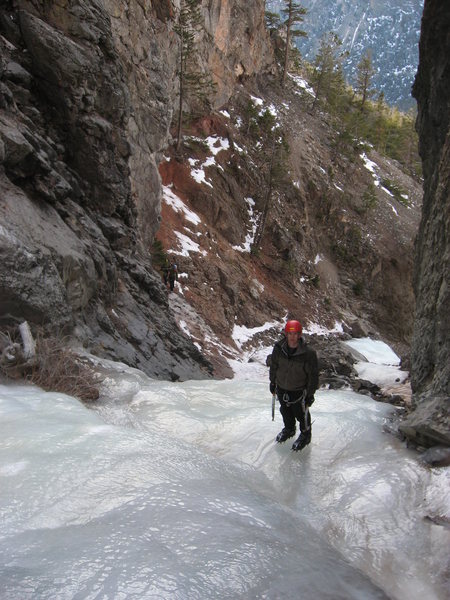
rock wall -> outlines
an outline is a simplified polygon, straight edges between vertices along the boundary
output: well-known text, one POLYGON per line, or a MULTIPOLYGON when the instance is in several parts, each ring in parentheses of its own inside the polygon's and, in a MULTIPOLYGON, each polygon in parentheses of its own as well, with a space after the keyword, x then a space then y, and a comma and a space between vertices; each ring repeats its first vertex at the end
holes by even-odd
POLYGON ((424 177, 424 193, 422 219, 416 242, 415 277, 416 312, 412 352, 412 380, 413 398, 416 410, 401 428, 407 435, 426 445, 438 443, 450 444, 450 422, 448 409, 450 401, 450 248, 449 242, 450 228, 450 67, 450 4, 436 0, 425 0, 419 51, 419 67, 412 93, 418 101, 418 118, 417 123, 424 177))
MULTIPOLYGON (((0 15, 0 316, 4 325, 25 319, 50 331, 69 332, 93 352, 140 368, 150 375, 173 379, 208 376, 212 367, 175 325, 160 278, 152 269, 148 249, 159 223, 161 187, 157 166, 169 138, 175 95, 177 41, 173 31, 173 14, 178 6, 168 0, 104 0, 45 2, 34 0, 11 0, 3 3, 0 15)), ((247 3, 247 9, 240 9, 237 0, 226 2, 204 2, 210 35, 201 40, 201 54, 208 63, 214 57, 215 75, 221 82, 219 95, 211 100, 214 105, 227 98, 238 78, 233 65, 243 64, 248 75, 263 67, 271 52, 262 50, 263 42, 251 44, 252 36, 259 39, 256 29, 263 26, 263 0, 247 3), (218 25, 232 39, 216 50, 218 25)))
POLYGON ((218 108, 227 101, 234 91, 236 83, 261 72, 271 69, 273 65, 273 52, 264 23, 264 12, 265 4, 264 0, 258 0, 251 2, 241 2, 234 0, 203 0, 203 6, 206 34, 204 38, 203 55, 204 59, 203 68, 207 68, 212 72, 213 78, 217 86, 214 104, 218 108), (208 41, 208 36, 213 42, 208 41))

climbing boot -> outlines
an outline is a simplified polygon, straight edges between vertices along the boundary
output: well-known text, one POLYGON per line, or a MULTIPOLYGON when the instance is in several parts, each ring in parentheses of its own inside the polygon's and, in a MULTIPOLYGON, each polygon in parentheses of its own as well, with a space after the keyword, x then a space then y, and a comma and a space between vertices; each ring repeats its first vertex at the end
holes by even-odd
POLYGON ((294 436, 295 434, 295 429, 291 429, 283 428, 281 432, 277 435, 276 440, 276 442, 281 443, 285 442, 288 439, 294 436))
POLYGON ((309 431, 301 432, 299 436, 295 441, 292 446, 292 450, 295 451, 299 451, 301 450, 307 445, 311 442, 311 430, 307 430, 309 431))

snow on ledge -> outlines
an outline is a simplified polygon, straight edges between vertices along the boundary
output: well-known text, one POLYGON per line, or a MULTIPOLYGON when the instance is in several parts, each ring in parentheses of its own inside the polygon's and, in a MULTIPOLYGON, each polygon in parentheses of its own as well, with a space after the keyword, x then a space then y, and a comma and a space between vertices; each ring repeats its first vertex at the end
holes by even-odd
POLYGON ((201 249, 199 245, 187 236, 175 230, 174 233, 178 239, 178 241, 181 246, 181 250, 175 250, 171 249, 167 251, 168 253, 181 256, 188 257, 190 252, 200 253, 201 255, 206 256, 207 252, 201 249))
POLYGON ((341 322, 336 321, 334 327, 331 329, 326 328, 316 323, 309 323, 303 327, 303 333, 311 335, 325 336, 336 333, 343 333, 343 327, 341 322))
POLYGON ((248 231, 244 243, 241 245, 233 245, 232 248, 237 251, 242 252, 251 252, 251 248, 254 241, 255 236, 258 224, 258 217, 254 211, 255 201, 250 197, 246 197, 245 201, 247 205, 249 224, 248 231))
POLYGON ((201 223, 201 219, 196 213, 189 209, 179 197, 172 191, 171 187, 167 186, 163 186, 163 201, 169 206, 176 212, 182 212, 187 220, 188 220, 194 224, 197 225, 201 223))
POLYGON ((251 328, 247 328, 246 326, 234 325, 232 334, 232 338, 236 344, 238 348, 242 348, 245 343, 253 338, 256 334, 275 328, 279 328, 283 325, 278 321, 274 321, 272 322, 268 322, 259 327, 251 328))
POLYGON ((315 97, 315 93, 313 89, 306 80, 299 76, 288 73, 288 76, 294 81, 296 85, 304 90, 308 93, 313 97, 315 97))

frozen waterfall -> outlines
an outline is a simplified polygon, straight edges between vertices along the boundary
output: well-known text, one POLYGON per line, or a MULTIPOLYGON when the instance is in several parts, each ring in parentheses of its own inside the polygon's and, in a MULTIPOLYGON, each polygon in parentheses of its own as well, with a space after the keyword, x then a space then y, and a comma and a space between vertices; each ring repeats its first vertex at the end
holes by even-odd
POLYGON ((23 385, 0 386, 1 437, 0 442, 0 596, 1 600, 52 599, 177 599, 181 600, 311 598, 337 600, 381 598, 443 600, 447 594, 449 531, 425 517, 449 511, 449 471, 427 468, 399 440, 383 431, 383 423, 393 408, 349 391, 320 390, 313 408, 313 441, 302 453, 291 453, 290 444, 278 445, 273 441, 282 424, 279 414, 272 423, 266 369, 258 362, 248 365, 234 380, 173 383, 152 381, 137 371, 117 364, 105 383, 109 398, 92 411, 73 398, 23 385))

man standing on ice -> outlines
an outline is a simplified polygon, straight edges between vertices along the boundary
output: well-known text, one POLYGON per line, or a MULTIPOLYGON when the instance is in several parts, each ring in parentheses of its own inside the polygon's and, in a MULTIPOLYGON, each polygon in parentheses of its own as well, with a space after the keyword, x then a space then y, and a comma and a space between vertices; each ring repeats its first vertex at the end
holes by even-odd
POLYGON ((309 408, 314 401, 314 394, 318 387, 318 364, 316 352, 308 347, 301 336, 302 332, 302 327, 299 321, 289 320, 285 327, 285 338, 276 342, 273 349, 270 362, 270 390, 272 394, 276 393, 280 404, 280 412, 283 418, 284 427, 275 440, 281 443, 294 436, 296 432, 296 419, 300 424, 300 434, 291 448, 296 451, 302 450, 311 440, 311 419, 309 408))

